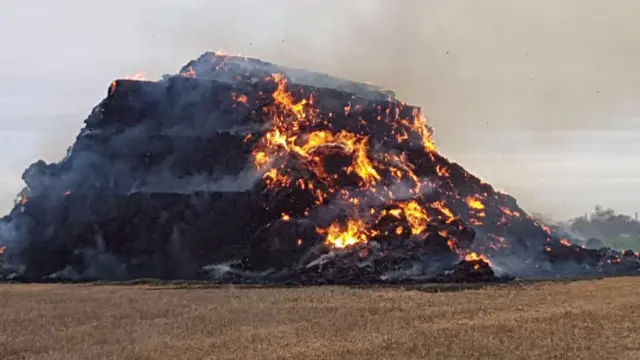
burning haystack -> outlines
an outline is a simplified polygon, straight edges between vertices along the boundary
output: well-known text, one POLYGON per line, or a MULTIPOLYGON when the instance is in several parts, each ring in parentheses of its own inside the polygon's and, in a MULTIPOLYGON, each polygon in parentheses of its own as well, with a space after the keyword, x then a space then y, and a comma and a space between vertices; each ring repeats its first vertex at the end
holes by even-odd
POLYGON ((207 52, 173 76, 165 76, 161 81, 117 80, 108 89, 107 97, 94 108, 66 157, 57 164, 35 163, 24 172, 25 187, 11 213, 0 221, 0 244, 3 250, 3 276, 27 279, 123 279, 146 277, 169 279, 215 279, 222 282, 355 283, 422 281, 491 281, 503 276, 547 276, 637 273, 640 268, 637 253, 584 249, 554 235, 524 212, 510 195, 499 192, 439 153, 420 109, 397 100, 392 91, 316 73, 277 66, 254 59, 207 52))

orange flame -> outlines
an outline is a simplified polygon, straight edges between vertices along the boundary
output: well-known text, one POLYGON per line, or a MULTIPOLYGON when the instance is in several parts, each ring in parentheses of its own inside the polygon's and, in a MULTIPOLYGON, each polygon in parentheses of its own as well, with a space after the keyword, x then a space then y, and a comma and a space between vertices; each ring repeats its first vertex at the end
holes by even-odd
MULTIPOLYGON (((341 152, 351 157, 351 164, 343 169, 347 174, 356 174, 361 180, 362 190, 367 190, 385 202, 396 197, 387 186, 378 187, 384 178, 389 176, 396 180, 411 181, 414 185, 408 190, 416 196, 416 200, 389 202, 391 209, 381 211, 378 220, 387 215, 405 219, 412 235, 417 235, 425 232, 431 219, 424 206, 437 210, 448 224, 457 219, 443 200, 423 205, 418 201, 422 198, 421 186, 425 184, 416 174, 406 152, 398 153, 380 153, 370 152, 369 137, 343 130, 336 132, 331 130, 331 113, 326 119, 314 105, 313 97, 298 97, 288 90, 288 78, 282 74, 274 73, 265 81, 274 81, 277 86, 271 96, 274 102, 265 108, 272 118, 272 126, 258 141, 253 153, 253 160, 257 169, 264 171, 263 178, 266 186, 271 188, 288 186, 293 183, 300 189, 312 191, 317 205, 324 203, 330 197, 338 195, 354 207, 352 218, 345 223, 335 222, 329 228, 317 230, 326 236, 326 244, 338 248, 367 242, 376 232, 356 215, 362 212, 376 214, 376 209, 363 209, 360 199, 350 196, 348 191, 341 191, 336 183, 339 175, 327 173, 324 164, 324 149, 341 152), (286 157, 302 163, 315 175, 314 179, 308 178, 292 179, 283 164, 286 157), (328 129, 323 130, 304 131, 313 124, 326 124, 328 129)), ((379 118, 396 124, 392 132, 399 141, 409 138, 408 133, 417 133, 425 150, 430 153, 437 151, 425 119, 419 110, 413 110, 413 119, 400 119, 400 105, 393 113, 388 107, 385 111, 378 107, 379 118)), ((465 199, 477 218, 485 217, 482 197, 478 195, 465 199)), ((352 115, 362 110, 362 106, 348 101, 344 106, 345 115, 352 115)), ((445 166, 439 166, 435 169, 439 177, 450 177, 450 170, 445 166)), ((397 226, 390 230, 400 236, 405 232, 405 226, 397 226)), ((244 103, 248 100, 241 95, 232 94, 235 102, 244 103)), ((456 239, 447 239, 452 250, 457 247, 456 239)), ((477 224, 482 223, 475 218, 477 224)))
POLYGON ((248 97, 245 95, 244 94, 238 95, 234 93, 233 92, 232 96, 235 102, 246 104, 248 101, 248 97))
POLYGON ((413 113, 414 119, 412 129, 420 135, 422 139, 422 143, 425 149, 429 152, 437 152, 437 148, 433 139, 431 130, 427 127, 425 118, 422 114, 420 110, 414 109, 413 113))
POLYGON ((368 158, 367 151, 367 137, 358 144, 353 166, 355 167, 355 171, 363 180, 366 184, 370 185, 374 184, 381 179, 379 174, 374 168, 371 162, 368 158))
POLYGON ((476 196, 471 196, 466 198, 465 200, 467 204, 471 209, 480 210, 484 210, 485 206, 480 199, 481 199, 479 196, 475 195, 476 196))
POLYGON ((448 168, 443 166, 437 165, 436 168, 436 172, 439 177, 449 177, 450 175, 449 169, 448 168))
POLYGON ((215 50, 214 53, 217 56, 229 56, 229 54, 226 50, 222 49, 217 49, 219 50, 215 50))
POLYGON ((364 244, 368 243, 370 234, 366 229, 366 225, 360 220, 349 219, 344 227, 339 222, 335 222, 327 229, 319 229, 318 232, 326 234, 326 238, 325 243, 337 248, 343 248, 357 244, 364 244))
POLYGON ((488 264, 492 264, 491 263, 488 257, 483 254, 479 254, 475 252, 470 252, 469 254, 465 255, 464 260, 469 262, 476 261, 482 261, 488 264))
POLYGON ((407 202, 402 202, 398 204, 401 208, 405 215, 405 216, 411 227, 412 234, 417 235, 425 231, 430 220, 424 208, 421 207, 417 202, 412 200, 407 202))
POLYGON ((124 79, 130 80, 141 81, 145 81, 146 79, 146 77, 144 73, 142 72, 136 72, 135 74, 129 75, 125 75, 124 79))
POLYGON ((451 222, 455 220, 455 218, 456 218, 451 210, 447 207, 443 201, 438 201, 430 204, 432 208, 439 210, 447 219, 447 222, 451 222))

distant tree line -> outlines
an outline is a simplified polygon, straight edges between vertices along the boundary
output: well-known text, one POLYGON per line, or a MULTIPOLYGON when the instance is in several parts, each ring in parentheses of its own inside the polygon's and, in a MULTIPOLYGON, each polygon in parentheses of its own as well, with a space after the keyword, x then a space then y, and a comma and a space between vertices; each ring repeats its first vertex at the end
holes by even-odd
POLYGON ((571 219, 567 222, 566 226, 570 231, 575 233, 584 237, 594 237, 602 239, 609 239, 618 238, 624 236, 636 237, 640 236, 640 221, 630 216, 617 213, 613 209, 605 208, 600 205, 596 205, 594 209, 590 214, 586 214, 582 216, 571 219))

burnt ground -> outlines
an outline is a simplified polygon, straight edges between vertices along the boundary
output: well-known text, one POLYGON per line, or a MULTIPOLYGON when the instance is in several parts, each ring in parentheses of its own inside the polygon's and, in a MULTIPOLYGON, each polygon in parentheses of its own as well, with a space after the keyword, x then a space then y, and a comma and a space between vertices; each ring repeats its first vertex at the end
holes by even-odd
POLYGON ((123 284, 0 284, 0 359, 91 359, 106 358, 131 359, 308 359, 312 358, 333 359, 564 359, 636 359, 640 357, 640 280, 637 276, 575 281, 530 281, 488 285, 417 285, 397 287, 310 287, 286 288, 243 286, 214 286, 204 283, 164 283, 151 281, 123 284))

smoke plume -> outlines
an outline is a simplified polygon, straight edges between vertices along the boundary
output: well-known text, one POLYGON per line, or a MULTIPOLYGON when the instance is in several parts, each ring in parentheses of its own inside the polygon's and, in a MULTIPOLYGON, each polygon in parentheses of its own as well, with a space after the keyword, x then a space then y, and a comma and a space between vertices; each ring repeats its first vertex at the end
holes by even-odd
MULTIPOLYGON (((50 62, 64 62, 67 76, 72 77, 87 68, 100 67, 102 85, 119 75, 142 70, 152 77, 171 71, 203 50, 221 48, 291 66, 315 69, 351 79, 369 81, 395 90, 404 101, 421 105, 436 130, 435 136, 440 149, 486 179, 514 194, 536 210, 562 217, 582 212, 596 202, 604 203, 615 195, 616 185, 583 183, 582 179, 600 171, 573 153, 602 151, 573 132, 591 129, 600 132, 617 128, 638 132, 638 122, 628 120, 640 114, 637 104, 640 54, 636 47, 640 34, 635 16, 640 10, 639 2, 622 0, 609 4, 575 0, 522 2, 504 0, 443 2, 435 0, 321 2, 317 1, 217 1, 187 0, 179 4, 167 1, 142 1, 134 4, 117 1, 92 6, 71 2, 10 15, 15 19, 28 15, 49 28, 69 29, 77 44, 85 40, 84 54, 97 53, 100 59, 74 55, 73 63, 61 52, 47 51, 50 62), (556 163, 556 155, 564 152, 571 165, 556 163), (73 19, 49 15, 58 12, 73 13, 73 19), (567 199, 567 204, 552 202, 561 195, 567 199), (553 193, 541 199, 540 195, 546 189, 553 193), (595 193, 592 199, 585 199, 584 192, 595 193), (540 172, 553 173, 540 180, 540 172), (581 169, 587 175, 575 175, 581 169), (96 20, 95 13, 105 15, 96 20)), ((634 151, 633 138, 622 141, 604 132, 599 143, 612 144, 610 158, 634 151)), ((612 205, 626 212, 635 211, 624 197, 616 197, 612 205)), ((612 177, 623 177, 622 169, 611 166, 605 170, 612 177)), ((80 81, 68 88, 102 89, 94 84, 85 86, 80 81)), ((627 174, 625 190, 640 174, 627 174)), ((43 149, 45 156, 65 149, 43 149)), ((96 102, 103 94, 95 93, 96 102)), ((634 159, 625 158, 627 165, 634 159)))

